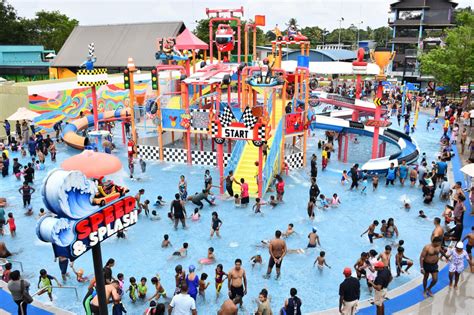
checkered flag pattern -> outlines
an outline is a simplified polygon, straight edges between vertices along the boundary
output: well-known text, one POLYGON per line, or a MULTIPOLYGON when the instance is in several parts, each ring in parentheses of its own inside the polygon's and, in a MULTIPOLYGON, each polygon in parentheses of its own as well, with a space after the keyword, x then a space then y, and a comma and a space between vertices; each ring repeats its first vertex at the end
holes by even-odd
POLYGON ((219 118, 222 128, 225 128, 231 124, 231 122, 235 121, 236 119, 233 113, 228 106, 225 106, 223 111, 219 116, 219 118))
POLYGON ((246 107, 243 113, 241 118, 241 122, 249 129, 253 129, 258 119, 252 113, 252 111, 250 107, 246 107))
POLYGON ((93 57, 94 57, 95 50, 95 46, 94 43, 90 43, 88 46, 88 56, 92 58, 93 57))
POLYGON ((158 146, 138 145, 137 148, 139 157, 145 160, 159 160, 159 148, 158 146))
POLYGON ((303 154, 302 152, 298 152, 290 155, 285 156, 285 161, 288 166, 288 170, 297 169, 303 168, 303 154))
POLYGON ((108 83, 107 69, 105 68, 95 68, 91 70, 83 69, 78 70, 77 75, 77 82, 79 86, 90 86, 88 87, 94 86, 98 86, 107 85, 108 83))
POLYGON ((187 163, 187 150, 183 149, 175 148, 169 148, 165 147, 163 155, 164 155, 164 161, 175 163, 187 163))
POLYGON ((261 125, 260 127, 259 125, 258 132, 258 138, 262 140, 266 140, 266 132, 265 132, 266 130, 265 125, 261 125))

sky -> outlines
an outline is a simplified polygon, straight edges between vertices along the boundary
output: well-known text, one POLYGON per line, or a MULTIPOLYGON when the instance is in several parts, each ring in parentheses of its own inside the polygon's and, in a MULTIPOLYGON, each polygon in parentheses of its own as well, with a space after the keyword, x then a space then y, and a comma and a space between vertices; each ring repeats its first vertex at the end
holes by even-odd
MULTIPOLYGON (((81 25, 91 25, 148 22, 165 21, 184 21, 188 28, 195 29, 195 21, 206 17, 205 8, 237 8, 244 7, 244 18, 252 18, 256 15, 266 15, 266 30, 272 29, 276 24, 283 25, 292 17, 296 18, 300 26, 317 26, 331 30, 339 28, 339 20, 343 17, 342 27, 347 27, 353 24, 365 29, 368 25, 373 28, 386 26, 389 15, 389 6, 394 0, 270 0, 219 0, 97 0, 6 0, 15 7, 19 16, 30 18, 38 11, 43 10, 51 11, 58 10, 62 13, 79 21, 81 25)), ((474 6, 474 0, 458 0, 458 7, 474 6)))

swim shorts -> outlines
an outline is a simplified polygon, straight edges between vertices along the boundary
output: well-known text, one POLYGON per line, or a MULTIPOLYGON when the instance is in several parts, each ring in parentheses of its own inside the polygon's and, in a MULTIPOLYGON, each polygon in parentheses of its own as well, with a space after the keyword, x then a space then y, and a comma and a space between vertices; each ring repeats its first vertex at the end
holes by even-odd
POLYGON ((237 287, 231 286, 230 293, 230 298, 233 299, 237 296, 243 297, 244 295, 244 290, 243 286, 237 287))
POLYGON ((423 262, 423 268, 425 272, 430 273, 437 273, 438 271, 438 264, 436 263, 429 263, 423 262))

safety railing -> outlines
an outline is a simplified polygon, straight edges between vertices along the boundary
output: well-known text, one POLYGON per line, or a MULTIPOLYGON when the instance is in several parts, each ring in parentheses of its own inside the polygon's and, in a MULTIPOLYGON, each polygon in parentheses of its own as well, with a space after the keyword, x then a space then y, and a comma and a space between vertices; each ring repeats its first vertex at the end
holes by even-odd
POLYGON ((272 179, 273 172, 278 165, 275 165, 279 159, 281 151, 282 136, 283 134, 282 129, 283 131, 283 123, 284 119, 281 119, 274 135, 272 145, 268 154, 266 162, 262 173, 263 179, 263 188, 262 192, 265 193, 268 188, 269 184, 271 183, 272 179))
POLYGON ((225 175, 227 175, 231 170, 234 171, 236 169, 244 149, 246 142, 247 141, 236 141, 230 157, 227 162, 227 166, 225 168, 225 175))
POLYGON ((0 259, 0 266, 4 266, 7 262, 8 263, 18 264, 20 267, 21 272, 23 272, 24 271, 22 262, 20 261, 8 259, 0 259))

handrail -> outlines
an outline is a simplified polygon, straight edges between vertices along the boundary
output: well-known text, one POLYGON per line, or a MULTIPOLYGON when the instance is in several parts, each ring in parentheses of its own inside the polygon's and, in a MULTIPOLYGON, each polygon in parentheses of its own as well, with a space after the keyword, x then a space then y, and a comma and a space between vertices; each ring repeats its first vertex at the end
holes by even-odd
POLYGON ((8 260, 9 262, 13 262, 20 265, 21 272, 25 271, 23 269, 23 265, 21 261, 13 260, 8 260))
POLYGON ((271 148, 266 161, 263 171, 263 186, 262 192, 265 193, 268 187, 272 180, 272 177, 275 166, 275 164, 279 158, 279 156, 281 153, 281 149, 283 130, 283 123, 284 119, 281 119, 275 132, 271 148))
POLYGON ((246 143, 246 141, 236 141, 230 157, 227 162, 227 166, 225 168, 225 174, 228 174, 230 170, 234 171, 238 165, 246 143))
MULTIPOLYGON (((46 286, 42 288, 36 292, 32 295, 31 296, 32 298, 39 294, 39 293, 44 291, 44 289, 47 289, 52 286, 46 286)), ((25 302, 23 300, 20 304, 20 306, 21 314, 24 315, 23 309, 22 305, 23 306, 25 302)))

